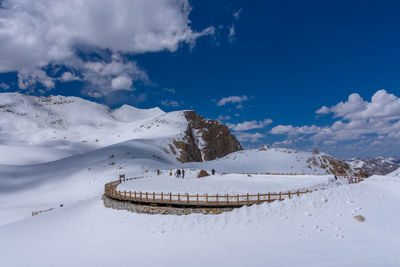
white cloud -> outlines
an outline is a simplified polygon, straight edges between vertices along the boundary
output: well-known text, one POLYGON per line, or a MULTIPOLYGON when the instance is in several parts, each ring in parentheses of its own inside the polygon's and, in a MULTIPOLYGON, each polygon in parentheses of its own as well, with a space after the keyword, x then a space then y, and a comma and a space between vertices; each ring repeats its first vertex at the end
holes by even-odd
POLYGON ((236 40, 235 35, 235 26, 232 24, 229 28, 228 38, 229 42, 234 42, 236 40))
POLYGON ((266 137, 265 135, 257 132, 255 133, 251 133, 237 132, 239 133, 235 133, 235 135, 240 142, 246 142, 257 143, 261 141, 261 139, 266 137))
POLYGON ((224 115, 219 115, 217 119, 217 120, 222 121, 226 121, 231 119, 232 118, 228 115, 222 116, 224 115))
POLYGON ((280 142, 274 142, 272 146, 274 147, 287 146, 293 145, 293 141, 291 140, 284 140, 280 142))
POLYGON ((295 127, 291 125, 278 125, 271 130, 270 133, 275 134, 283 134, 292 135, 309 134, 313 134, 318 132, 322 129, 321 128, 315 125, 309 126, 295 127))
POLYGON ((88 89, 88 94, 94 97, 102 97, 115 90, 134 90, 134 81, 142 81, 146 82, 149 80, 147 75, 141 68, 137 66, 137 63, 133 61, 125 62, 121 56, 115 53, 108 62, 102 61, 97 61, 83 62, 79 60, 75 60, 69 65, 73 66, 76 71, 80 72, 84 80, 89 82, 91 86, 88 89))
POLYGON ((219 100, 217 103, 218 106, 223 106, 229 103, 239 103, 239 104, 243 102, 248 100, 248 97, 245 95, 241 96, 233 96, 225 97, 219 100))
POLYGON ((241 7, 240 9, 234 12, 233 13, 232 15, 237 21, 240 17, 240 15, 242 11, 241 7))
POLYGON ((64 82, 77 81, 82 80, 79 77, 72 73, 68 71, 66 72, 65 72, 61 75, 60 80, 64 82))
POLYGON ((116 77, 111 80, 111 85, 112 89, 117 90, 130 90, 132 86, 132 79, 124 75, 121 75, 116 77))
MULTIPOLYGON (((18 71, 20 89, 26 89, 36 83, 42 83, 46 89, 52 89, 54 85, 54 79, 44 75, 42 69, 50 64, 68 65, 68 63, 74 62, 74 68, 79 68, 76 64, 84 62, 76 60, 76 49, 83 46, 110 51, 114 54, 133 54, 162 51, 176 51, 181 43, 185 43, 193 46, 197 38, 214 33, 214 27, 209 27, 200 32, 193 31, 190 25, 189 15, 191 8, 188 0, 116 0, 112 1, 104 0, 34 0, 5 0, 0 11, 0 72, 7 72, 18 71)), ((104 95, 105 91, 101 91, 99 95, 104 95)), ((79 66, 83 68, 88 66, 79 66)))
POLYGON ((318 114, 324 114, 333 113, 333 117, 338 119, 331 125, 320 127, 315 125, 296 127, 289 125, 281 125, 274 127, 271 131, 272 134, 284 134, 293 139, 298 136, 303 136, 315 145, 330 146, 333 153, 337 153, 337 149, 342 148, 342 153, 362 153, 366 153, 384 151, 397 151, 392 153, 396 153, 400 147, 400 98, 394 94, 390 94, 384 90, 378 90, 372 97, 370 101, 366 101, 358 94, 351 94, 346 102, 341 102, 331 107, 324 106, 315 112, 318 114))
POLYGON ((176 94, 176 90, 173 88, 163 88, 163 91, 168 92, 172 94, 176 94))
POLYGON ((172 100, 162 100, 161 103, 162 105, 170 107, 178 107, 179 105, 180 104, 176 101, 172 100))
POLYGON ((9 85, 5 83, 0 83, 0 89, 7 90, 9 89, 9 85))
POLYGON ((230 128, 235 131, 244 131, 254 129, 258 129, 263 128, 268 125, 272 123, 272 120, 270 119, 266 119, 262 121, 253 120, 251 121, 246 121, 241 123, 235 124, 229 123, 225 124, 230 128))
POLYGON ((329 108, 326 106, 324 106, 322 107, 315 112, 318 114, 329 114, 331 112, 329 108))

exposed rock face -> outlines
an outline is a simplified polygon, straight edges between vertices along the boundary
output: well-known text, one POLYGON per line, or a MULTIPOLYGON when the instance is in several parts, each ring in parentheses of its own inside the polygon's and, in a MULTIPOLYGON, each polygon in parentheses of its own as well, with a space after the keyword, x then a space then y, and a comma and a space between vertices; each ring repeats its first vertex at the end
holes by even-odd
POLYGON ((318 152, 318 154, 313 152, 313 156, 307 160, 308 166, 311 170, 312 166, 321 168, 325 169, 327 174, 331 174, 339 176, 348 177, 354 176, 356 177, 365 178, 369 176, 364 170, 360 168, 356 168, 345 162, 327 155, 323 155, 318 152))
POLYGON ((188 122, 188 125, 183 139, 173 141, 174 145, 181 150, 178 160, 182 162, 205 161, 213 160, 217 158, 223 157, 233 152, 243 149, 239 142, 230 132, 228 127, 215 120, 209 120, 195 113, 195 111, 184 111, 184 115, 188 122))

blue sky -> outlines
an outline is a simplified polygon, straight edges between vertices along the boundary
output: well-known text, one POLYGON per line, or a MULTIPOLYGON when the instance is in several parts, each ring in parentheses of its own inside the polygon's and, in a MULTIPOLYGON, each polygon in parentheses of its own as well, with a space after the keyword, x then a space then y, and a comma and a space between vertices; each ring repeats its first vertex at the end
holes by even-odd
POLYGON ((37 95, 61 94, 78 96, 116 107, 126 103, 143 108, 158 106, 166 111, 192 109, 209 118, 218 118, 227 124, 247 147, 255 147, 265 144, 309 150, 316 148, 341 157, 366 156, 399 156, 400 142, 400 67, 399 4, 395 1, 194 1, 132 1, 118 0, 111 3, 105 0, 98 1, 91 7, 91 1, 76 9, 77 1, 41 0, 34 4, 26 0, 21 0, 18 7, 13 0, 2 0, 0 7, 0 49, 0 91, 8 92, 15 91, 37 95), (70 10, 79 10, 82 14, 69 13, 70 10))

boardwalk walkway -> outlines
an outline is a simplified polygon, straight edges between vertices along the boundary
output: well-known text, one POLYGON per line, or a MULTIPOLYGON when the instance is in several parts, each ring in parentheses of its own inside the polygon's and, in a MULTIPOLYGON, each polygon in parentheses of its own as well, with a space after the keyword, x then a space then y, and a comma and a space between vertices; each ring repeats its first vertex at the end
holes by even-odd
MULTIPOLYGON (((218 208, 231 207, 241 207, 247 205, 259 204, 267 202, 281 201, 285 199, 310 193, 319 190, 323 190, 326 188, 321 188, 310 190, 301 190, 285 192, 274 193, 240 194, 230 195, 226 194, 222 195, 195 194, 165 193, 146 192, 136 191, 123 191, 117 190, 118 185, 127 181, 141 178, 142 177, 125 178, 125 175, 120 175, 120 179, 106 184, 105 187, 105 195, 113 199, 121 201, 127 201, 138 204, 145 205, 181 207, 195 208, 214 207, 218 208)), ((353 180, 356 184, 361 181, 360 177, 353 180)))

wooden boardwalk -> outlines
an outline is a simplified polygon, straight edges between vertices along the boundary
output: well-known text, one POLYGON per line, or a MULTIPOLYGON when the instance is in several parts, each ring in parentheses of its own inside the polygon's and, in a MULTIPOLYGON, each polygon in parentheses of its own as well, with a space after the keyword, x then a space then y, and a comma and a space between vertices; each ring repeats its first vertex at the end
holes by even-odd
MULTIPOLYGON (((129 180, 139 179, 141 177, 125 178, 125 175, 120 175, 120 179, 106 184, 105 187, 105 194, 110 198, 122 201, 127 201, 139 204, 159 206, 195 207, 201 208, 204 207, 239 207, 247 205, 260 204, 267 202, 281 201, 285 199, 310 193, 319 190, 323 190, 326 188, 321 188, 317 189, 300 191, 301 190, 294 191, 274 193, 240 194, 230 195, 226 194, 222 195, 195 194, 165 193, 146 192, 136 191, 123 191, 117 190, 118 185, 129 180)), ((355 178, 354 182, 358 183, 362 180, 359 178, 355 178)))

